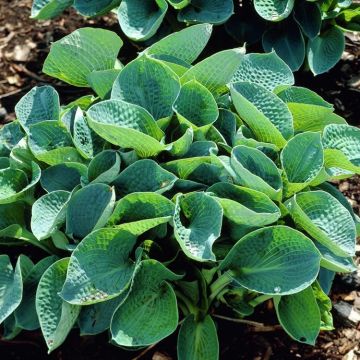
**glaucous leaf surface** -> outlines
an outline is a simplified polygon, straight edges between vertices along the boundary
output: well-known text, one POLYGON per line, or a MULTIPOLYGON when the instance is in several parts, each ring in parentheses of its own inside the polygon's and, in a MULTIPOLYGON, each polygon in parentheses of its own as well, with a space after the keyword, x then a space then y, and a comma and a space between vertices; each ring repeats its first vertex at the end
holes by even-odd
POLYGON ((276 312, 280 323, 286 332, 294 339, 307 344, 314 345, 320 330, 320 311, 311 286, 298 293, 274 298, 276 312))
POLYGON ((178 360, 216 360, 219 356, 219 346, 216 327, 210 315, 208 315, 202 320, 196 322, 193 315, 189 315, 184 321, 180 328, 178 337, 177 350, 178 360))
POLYGON ((136 237, 127 231, 115 229, 108 229, 104 228, 91 233, 76 247, 70 258, 65 282, 60 295, 67 303, 78 305, 88 305, 109 300, 119 295, 127 289, 134 273, 134 263, 129 257, 131 251, 136 241, 136 237))
POLYGON ((74 0, 34 0, 32 4, 31 13, 31 17, 35 19, 42 20, 46 20, 57 16, 63 12, 64 10, 72 5, 74 0))
POLYGON ((122 45, 122 40, 113 32, 104 29, 86 28, 86 27, 77 30, 57 41, 52 44, 49 54, 45 61, 43 68, 43 72, 51 76, 59 79, 75 86, 89 87, 87 77, 91 72, 96 71, 113 69, 117 58, 118 53, 122 45))
POLYGON ((80 306, 70 304, 62 300, 58 294, 61 290, 66 276, 67 267, 69 262, 69 258, 64 258, 54 263, 45 271, 40 280, 36 293, 36 312, 37 312, 42 333, 45 339, 49 353, 56 349, 63 343, 76 321, 80 312, 80 306))
POLYGON ((223 270, 231 270, 234 280, 242 286, 251 290, 266 294, 275 295, 287 295, 296 293, 308 287, 316 279, 320 266, 320 254, 311 240, 300 232, 287 226, 283 226, 277 225, 256 230, 245 236, 236 243, 222 262, 220 268, 223 270))
POLYGON ((159 262, 155 260, 143 260, 136 273, 130 294, 125 301, 121 304, 113 315, 110 328, 113 341, 122 346, 133 347, 146 346, 159 341, 171 334, 176 330, 178 323, 178 317, 177 302, 174 290, 167 281, 178 280, 181 276, 176 275, 159 262))

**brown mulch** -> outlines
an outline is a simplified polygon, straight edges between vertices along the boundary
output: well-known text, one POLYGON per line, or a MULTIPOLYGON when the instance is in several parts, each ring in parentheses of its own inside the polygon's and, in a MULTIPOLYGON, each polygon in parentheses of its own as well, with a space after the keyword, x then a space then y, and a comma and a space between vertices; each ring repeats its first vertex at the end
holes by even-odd
MULTIPOLYGON (((72 87, 48 77, 41 72, 41 67, 51 43, 61 38, 79 27, 88 26, 105 27, 120 32, 116 18, 111 14, 95 19, 84 19, 73 11, 67 11, 60 17, 51 21, 34 21, 29 19, 31 0, 0 0, 0 124, 14 119, 14 105, 32 86, 50 83, 59 91, 62 99, 69 101, 82 94, 84 90, 72 87)), ((221 359, 265 360, 270 359, 336 359, 351 360, 360 359, 360 324, 347 321, 346 316, 334 311, 336 330, 321 333, 315 347, 308 346, 294 342, 282 331, 257 331, 253 328, 242 325, 218 321, 221 349, 221 359)), ((296 75, 298 85, 310 87, 335 105, 337 113, 343 116, 352 124, 359 126, 360 103, 359 99, 360 87, 360 42, 358 37, 350 35, 347 38, 347 47, 342 60, 333 70, 314 79, 311 74, 300 73, 296 75)), ((126 352, 109 344, 107 333, 94 337, 80 337, 75 329, 64 345, 49 356, 46 354, 45 345, 38 332, 25 332, 13 341, 9 342, 0 340, 0 358, 6 360, 33 358, 67 360, 74 359, 105 360, 120 359, 124 360, 135 358, 139 353, 126 352)), ((333 303, 344 303, 360 311, 360 279, 358 275, 337 276, 332 294, 333 303)), ((172 336, 146 353, 141 359, 163 360, 176 359, 176 336, 172 336)), ((339 183, 340 188, 358 215, 360 211, 360 176, 339 183)), ((271 325, 277 324, 273 314, 264 307, 259 315, 262 322, 271 325)), ((360 251, 358 247, 357 263, 360 264, 360 251)), ((128 53, 135 53, 132 47, 128 53)))

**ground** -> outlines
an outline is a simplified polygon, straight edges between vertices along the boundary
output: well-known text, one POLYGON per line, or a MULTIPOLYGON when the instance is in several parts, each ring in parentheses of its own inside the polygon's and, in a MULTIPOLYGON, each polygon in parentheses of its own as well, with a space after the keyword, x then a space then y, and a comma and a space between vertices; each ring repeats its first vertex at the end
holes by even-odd
MULTIPOLYGON (((75 88, 54 80, 41 73, 41 66, 51 43, 59 39, 77 28, 84 26, 106 27, 119 32, 119 27, 113 14, 94 20, 85 20, 72 11, 64 13, 62 17, 52 21, 38 22, 29 19, 31 0, 0 0, 0 124, 14 119, 14 105, 32 86, 49 83, 56 87, 63 101, 67 102, 84 93, 83 89, 75 88)), ((263 307, 256 318, 266 325, 260 328, 218 320, 220 329, 221 359, 244 359, 248 360, 285 359, 338 359, 351 360, 360 359, 360 327, 358 310, 360 310, 360 269, 357 274, 345 276, 337 276, 331 296, 335 304, 334 316, 337 330, 321 333, 315 347, 303 345, 292 341, 283 331, 278 329, 269 303, 263 307)), ((64 345, 49 356, 46 354, 45 345, 39 332, 24 333, 11 342, 0 340, 0 349, 1 359, 8 360, 35 358, 40 359, 76 360, 148 359, 159 360, 176 359, 175 343, 176 336, 171 337, 143 354, 140 352, 128 353, 109 344, 107 333, 96 337, 80 337, 75 329, 64 345)), ((348 35, 346 50, 340 63, 330 72, 315 78, 309 73, 300 73, 296 75, 297 84, 312 88, 330 102, 334 103, 338 114, 344 116, 352 125, 359 126, 360 100, 360 42, 358 36, 348 35)), ((339 183, 339 188, 347 197, 358 215, 360 208, 360 177, 339 183)), ((120 54, 125 53, 128 59, 136 55, 137 45, 127 45, 120 54)), ((216 31, 214 43, 222 36, 221 30, 216 31)), ((358 244, 356 263, 360 264, 360 249, 358 244)))

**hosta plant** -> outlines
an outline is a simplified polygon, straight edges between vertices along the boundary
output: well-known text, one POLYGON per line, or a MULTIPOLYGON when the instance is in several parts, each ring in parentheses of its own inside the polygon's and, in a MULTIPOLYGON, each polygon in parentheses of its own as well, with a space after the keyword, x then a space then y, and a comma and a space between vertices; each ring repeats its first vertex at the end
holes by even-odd
POLYGON ((175 20, 172 8, 177 11, 177 21, 184 24, 209 23, 219 25, 224 23, 229 34, 238 41, 247 43, 262 42, 263 49, 267 52, 274 50, 289 66, 294 71, 299 70, 305 59, 308 67, 315 75, 323 73, 330 69, 340 60, 345 44, 344 31, 360 31, 360 8, 357 4, 352 5, 350 0, 317 0, 313 1, 299 0, 265 0, 243 1, 239 6, 239 1, 227 0, 97 0, 67 0, 63 1, 55 0, 34 0, 32 10, 32 17, 39 19, 47 19, 57 15, 66 8, 72 6, 80 13, 85 16, 93 16, 106 13, 112 9, 116 12, 122 30, 126 36, 135 41, 145 41, 155 36, 159 38, 179 27, 175 20))
POLYGON ((219 317, 239 319, 252 315, 263 301, 272 301, 280 324, 294 340, 313 345, 320 330, 332 330, 331 303, 327 295, 335 272, 352 272, 358 221, 345 197, 328 181, 347 178, 360 171, 360 131, 335 114, 332 106, 310 90, 295 86, 292 71, 276 54, 246 54, 243 48, 224 50, 196 63, 211 34, 211 25, 199 24, 170 35, 148 48, 124 67, 116 60, 122 42, 114 33, 100 29, 82 28, 53 44, 44 66, 46 73, 77 86, 89 87, 89 95, 62 106, 56 91, 51 86, 35 87, 21 99, 15 108, 17 120, 2 127, 0 134, 0 237, 2 254, 0 258, 0 321, 4 327, 4 337, 11 340, 22 330, 41 330, 50 353, 62 344, 73 327, 83 335, 93 335, 108 331, 112 343, 126 349, 140 349, 177 334, 179 359, 219 359, 217 329, 222 327, 219 317), (35 263, 24 255, 8 257, 9 246, 15 246, 11 253, 33 252, 36 246, 44 257, 35 263))

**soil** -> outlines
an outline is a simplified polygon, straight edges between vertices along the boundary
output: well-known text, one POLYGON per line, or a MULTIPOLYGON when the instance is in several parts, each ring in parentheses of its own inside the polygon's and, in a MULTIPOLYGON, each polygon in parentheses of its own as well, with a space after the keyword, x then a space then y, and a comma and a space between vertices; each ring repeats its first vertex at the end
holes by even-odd
MULTIPOLYGON (((94 20, 82 18, 73 11, 67 11, 60 17, 51 21, 40 22, 29 19, 31 0, 0 0, 0 124, 14 119, 14 105, 33 86, 44 84, 51 84, 58 90, 62 99, 65 103, 89 91, 69 86, 48 77, 41 72, 41 67, 51 43, 61 38, 76 29, 84 26, 105 27, 121 34, 116 18, 111 14, 94 20)), ((331 295, 335 307, 334 316, 336 331, 321 333, 315 347, 304 345, 293 341, 281 330, 276 326, 277 322, 269 302, 263 306, 254 319, 266 325, 260 328, 218 320, 221 354, 220 359, 266 360, 271 359, 338 359, 351 360, 360 359, 360 322, 349 320, 349 309, 353 309, 352 318, 360 308, 360 269, 357 274, 336 277, 331 295)), ((9 341, 0 340, 0 349, 1 359, 8 360, 38 359, 79 360, 145 359, 160 360, 176 359, 176 334, 150 349, 143 355, 141 351, 135 352, 127 352, 110 344, 107 333, 92 337, 80 337, 76 328, 69 336, 64 345, 50 355, 46 354, 45 344, 39 332, 23 332, 15 340, 9 341)), ((315 78, 309 73, 303 72, 296 74, 297 85, 306 86, 317 92, 328 101, 335 104, 336 112, 345 117, 348 122, 356 126, 360 126, 360 103, 359 99, 360 87, 360 37, 348 34, 346 51, 338 65, 329 72, 315 78)), ((339 187, 358 215, 360 210, 360 176, 339 183, 339 187)), ((212 50, 216 49, 219 43, 223 46, 225 41, 227 47, 236 46, 229 40, 222 40, 225 35, 223 29, 216 29, 212 43, 212 50)), ((127 61, 135 56, 138 49, 137 45, 127 44, 120 54, 126 57, 127 61)), ((356 262, 360 265, 360 249, 358 244, 356 262)))

